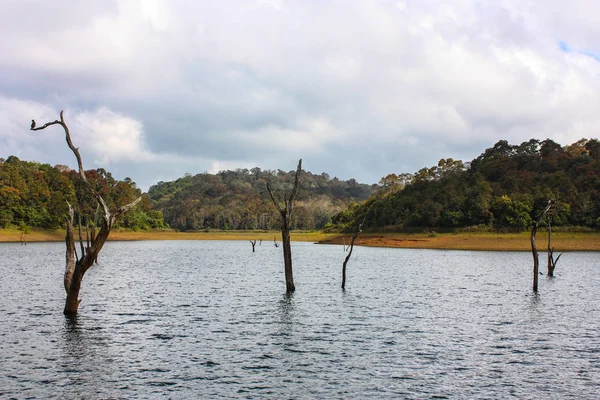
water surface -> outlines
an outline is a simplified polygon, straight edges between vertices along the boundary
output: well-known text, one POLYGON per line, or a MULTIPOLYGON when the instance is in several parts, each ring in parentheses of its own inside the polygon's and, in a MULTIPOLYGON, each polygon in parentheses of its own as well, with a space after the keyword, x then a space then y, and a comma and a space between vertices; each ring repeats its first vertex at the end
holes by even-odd
POLYGON ((62 315, 65 294, 62 285, 64 245, 56 243, 0 244, 0 398, 80 399, 131 398, 375 398, 484 398, 595 399, 600 395, 600 313, 597 300, 600 284, 597 253, 566 253, 561 258, 554 279, 540 277, 540 295, 531 294, 531 254, 524 253, 356 248, 349 263, 347 291, 340 290, 343 247, 293 243, 296 293, 286 297, 281 250, 265 242, 252 253, 248 242, 178 241, 151 241, 143 242, 109 242, 84 280, 79 317, 71 321, 62 315))

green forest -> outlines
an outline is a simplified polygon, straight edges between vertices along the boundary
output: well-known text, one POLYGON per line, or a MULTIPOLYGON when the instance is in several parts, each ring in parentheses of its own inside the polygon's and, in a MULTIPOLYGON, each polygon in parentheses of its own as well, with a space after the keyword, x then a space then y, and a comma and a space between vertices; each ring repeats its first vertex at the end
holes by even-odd
POLYGON ((542 141, 533 139, 513 146, 503 139, 468 163, 451 159, 441 159, 437 166, 422 169, 413 174, 389 174, 380 181, 380 191, 365 202, 353 205, 332 217, 334 227, 343 230, 352 229, 362 222, 371 230, 410 231, 422 229, 452 229, 470 227, 489 229, 520 231, 530 228, 551 197, 558 202, 551 215, 552 224, 556 226, 573 226, 582 229, 596 229, 600 227, 600 142, 596 139, 583 139, 565 147, 549 139, 542 141))
MULTIPOLYGON (((63 165, 52 166, 35 162, 22 161, 13 155, 4 160, 0 158, 0 228, 6 228, 12 225, 46 229, 52 230, 65 227, 68 212, 67 201, 75 207, 78 215, 93 219, 97 204, 79 176, 78 172, 63 165)), ((126 178, 122 181, 115 180, 110 173, 102 169, 86 170, 86 176, 96 191, 101 194, 111 209, 115 209, 117 204, 129 203, 141 195, 141 191, 131 179, 126 178)), ((168 227, 164 224, 162 213, 152 207, 150 200, 145 195, 139 204, 117 222, 116 228, 136 229, 159 229, 168 227)))
MULTIPOLYGON (((279 229, 279 216, 268 196, 266 182, 270 183, 276 196, 282 194, 292 186, 295 171, 265 170, 254 168, 231 171, 221 171, 216 174, 206 173, 186 176, 171 182, 160 182, 153 186, 138 205, 119 220, 116 228, 139 230, 171 228, 184 231, 213 229, 234 230, 279 229)), ((80 203, 80 215, 93 219, 96 202, 85 188, 77 172, 63 165, 52 166, 35 162, 22 161, 13 155, 4 160, 0 158, 0 228, 24 225, 35 228, 52 229, 64 227, 67 216, 67 201, 74 205, 80 203)), ((347 207, 350 202, 366 200, 378 186, 360 184, 353 179, 342 181, 336 178, 331 179, 326 173, 315 175, 309 172, 303 172, 298 197, 295 205, 292 229, 308 230, 321 229, 331 221, 331 217, 347 207)), ((86 170, 87 178, 108 203, 109 208, 114 209, 116 205, 128 203, 141 195, 141 191, 131 179, 116 180, 104 169, 86 170)))
MULTIPOLYGON (((166 222, 173 228, 182 230, 222 229, 243 230, 265 230, 278 229, 280 224, 280 216, 269 197, 266 185, 270 184, 275 196, 287 193, 293 185, 295 171, 267 170, 252 168, 223 171, 213 174, 204 173, 193 176, 189 175, 172 182, 160 182, 150 188, 148 194, 156 209, 162 211, 166 222)), ((298 195, 295 204, 290 229, 299 230, 310 230, 321 229, 331 222, 331 217, 347 208, 351 202, 364 201, 377 189, 377 185, 360 184, 354 179, 343 181, 336 178, 331 179, 326 173, 318 175, 303 171, 301 175, 298 195)))
MULTIPOLYGON (((503 139, 468 163, 450 158, 440 160, 438 165, 411 173, 389 174, 373 185, 362 184, 353 179, 345 181, 329 177, 326 173, 318 174, 303 171, 291 226, 294 230, 353 230, 362 222, 370 231, 385 231, 452 230, 462 228, 509 230, 518 231, 528 229, 550 198, 556 199, 558 206, 554 208, 551 216, 553 225, 592 229, 600 229, 600 142, 596 139, 583 139, 565 147, 549 139, 543 141, 532 139, 514 146, 503 139)), ((183 231, 218 229, 223 230, 267 230, 279 228, 279 216, 268 196, 266 185, 268 181, 277 197, 292 187, 295 171, 267 170, 252 168, 184 176, 174 181, 157 183, 150 188, 141 203, 119 221, 117 228, 140 230, 170 228, 183 231)), ((84 188, 78 174, 64 165, 53 166, 27 161, 12 156, 0 160, 0 227, 25 225, 38 228, 53 229, 64 227, 67 213, 66 200, 77 205, 76 198, 81 199, 79 215, 92 216, 95 211, 95 202, 84 188)), ((104 169, 86 170, 87 177, 111 206, 129 202, 141 195, 141 191, 131 179, 117 180, 104 169)))

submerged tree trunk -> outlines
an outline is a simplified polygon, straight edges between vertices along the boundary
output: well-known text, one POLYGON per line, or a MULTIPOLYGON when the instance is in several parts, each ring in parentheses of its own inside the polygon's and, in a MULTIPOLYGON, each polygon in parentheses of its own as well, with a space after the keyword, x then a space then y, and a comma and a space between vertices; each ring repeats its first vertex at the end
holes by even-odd
POLYGON ((547 271, 548 276, 553 276, 553 266, 552 268, 553 262, 552 258, 551 237, 551 224, 550 217, 548 217, 547 231, 548 237, 548 248, 547 253, 548 269, 548 273, 547 271))
POLYGON ((72 315, 77 314, 80 302, 79 297, 79 292, 81 287, 81 283, 83 276, 80 271, 80 269, 77 269, 71 278, 68 291, 67 292, 67 296, 65 304, 64 313, 66 315, 72 315))
MULTIPOLYGON (((297 168, 295 176, 294 185, 291 193, 287 199, 284 195, 284 203, 283 208, 278 202, 273 194, 269 183, 267 181, 267 188, 273 203, 281 215, 281 226, 283 247, 284 265, 286 287, 286 291, 290 293, 295 291, 295 287, 293 277, 292 259, 290 237, 290 223, 294 204, 294 200, 298 192, 299 182, 299 176, 301 172, 302 159, 300 159, 297 168)), ((276 241, 275 246, 277 247, 276 241)))
POLYGON ((551 244, 551 222, 549 217, 548 219, 548 276, 552 277, 553 275, 554 277, 554 272, 556 265, 562 254, 562 252, 556 259, 555 261, 554 257, 554 249, 551 244))
POLYGON ((539 258, 537 250, 536 243, 537 224, 534 224, 532 228, 530 239, 531 243, 533 259, 534 264, 533 271, 533 291, 538 292, 538 286, 539 264, 539 258))
POLYGON ((63 111, 61 111, 59 120, 47 123, 40 127, 36 127, 35 121, 32 120, 31 130, 42 130, 52 125, 61 125, 64 129, 67 143, 77 160, 79 174, 82 180, 98 203, 98 210, 102 207, 101 228, 96 236, 95 229, 96 221, 90 230, 86 220, 86 234, 85 241, 82 234, 81 213, 78 217, 78 236, 81 254, 77 254, 77 247, 75 242, 74 213, 73 207, 68 203, 69 215, 67 222, 66 243, 66 257, 65 264, 64 285, 67 295, 64 311, 64 315, 74 315, 78 312, 81 283, 86 272, 96 261, 99 253, 107 239, 111 229, 117 218, 128 211, 141 201, 141 197, 126 205, 111 212, 101 195, 92 187, 85 174, 81 157, 78 149, 73 145, 69 130, 64 120, 63 111))
POLYGON ((349 252, 345 259, 343 263, 342 274, 342 284, 341 286, 343 290, 345 290, 346 276, 346 270, 347 264, 352 254, 354 243, 356 239, 362 231, 362 228, 364 221, 363 219, 363 223, 360 224, 357 231, 352 237, 349 246, 349 252))
POLYGON ((538 219, 533 225, 530 237, 533 259, 534 263, 533 272, 533 291, 537 292, 538 290, 539 261, 539 258, 536 245, 536 237, 537 229, 539 225, 543 219, 545 215, 552 207, 555 203, 555 199, 550 199, 547 205, 541 214, 538 219))
POLYGON ((251 239, 250 242, 252 246, 252 252, 256 252, 255 251, 256 240, 252 241, 251 239))
POLYGON ((293 276, 292 261, 291 244, 289 226, 289 222, 283 223, 283 217, 282 220, 282 239, 283 247, 284 267, 286 286, 286 292, 294 292, 295 288, 293 276))

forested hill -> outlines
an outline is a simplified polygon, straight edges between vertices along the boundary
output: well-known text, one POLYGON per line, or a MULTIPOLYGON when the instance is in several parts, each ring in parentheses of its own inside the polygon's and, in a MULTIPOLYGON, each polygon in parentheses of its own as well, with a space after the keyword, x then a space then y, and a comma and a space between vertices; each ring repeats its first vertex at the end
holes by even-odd
MULTIPOLYGON (((148 194, 155 208, 163 212, 165 220, 172 228, 183 230, 222 229, 273 229, 278 227, 279 216, 269 197, 266 186, 268 180, 275 196, 289 195, 293 183, 295 171, 267 170, 253 168, 230 171, 221 171, 215 174, 204 173, 193 176, 188 174, 184 177, 170 182, 160 182, 150 188, 148 194)), ((298 195, 294 207, 291 228, 307 230, 323 228, 329 222, 331 217, 346 207, 350 202, 366 200, 376 189, 376 185, 361 184, 352 179, 345 181, 330 177, 325 173, 318 175, 302 170, 298 195)))
POLYGON ((551 214, 552 224, 586 227, 596 229, 600 228, 600 142, 596 139, 584 139, 564 147, 549 139, 542 141, 532 139, 519 145, 510 145, 506 140, 501 140, 469 163, 449 159, 441 160, 437 166, 422 169, 413 174, 391 174, 380 180, 380 191, 365 202, 349 207, 333 217, 334 226, 343 229, 353 229, 364 220, 366 227, 375 230, 402 230, 468 227, 472 226, 491 227, 499 229, 522 230, 530 227, 550 198, 556 198, 558 206, 551 214))
MULTIPOLYGON (((0 229, 11 226, 31 227, 49 229, 64 228, 67 220, 67 201, 75 207, 77 214, 81 214, 85 225, 85 217, 93 220, 97 203, 86 188, 77 171, 71 170, 65 165, 52 166, 35 162, 23 161, 13 155, 4 160, 0 157, 0 229)), ((115 180, 110 173, 102 169, 86 170, 86 176, 97 192, 101 193, 110 208, 115 210, 118 205, 127 204, 141 195, 141 191, 137 188, 135 182, 128 178, 122 181, 115 180)), ((142 229, 165 228, 162 215, 159 211, 153 210, 150 201, 144 196, 136 207, 117 221, 116 228, 142 229)))

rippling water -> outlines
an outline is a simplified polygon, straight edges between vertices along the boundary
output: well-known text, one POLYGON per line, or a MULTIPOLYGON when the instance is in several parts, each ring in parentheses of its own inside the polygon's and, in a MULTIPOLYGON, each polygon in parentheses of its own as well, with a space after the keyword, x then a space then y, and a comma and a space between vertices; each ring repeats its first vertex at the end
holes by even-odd
POLYGON ((526 253, 482 252, 356 248, 349 265, 347 291, 340 291, 341 265, 345 255, 341 247, 293 243, 296 293, 286 298, 281 251, 266 242, 253 253, 248 242, 175 241, 155 242, 109 242, 101 254, 99 262, 84 278, 79 317, 71 321, 62 315, 64 296, 62 281, 64 250, 63 244, 0 244, 0 398, 104 399, 109 398, 362 398, 484 398, 592 399, 600 396, 600 325, 598 253, 568 253, 562 256, 554 279, 541 277, 539 296, 530 291, 531 255, 526 253))

